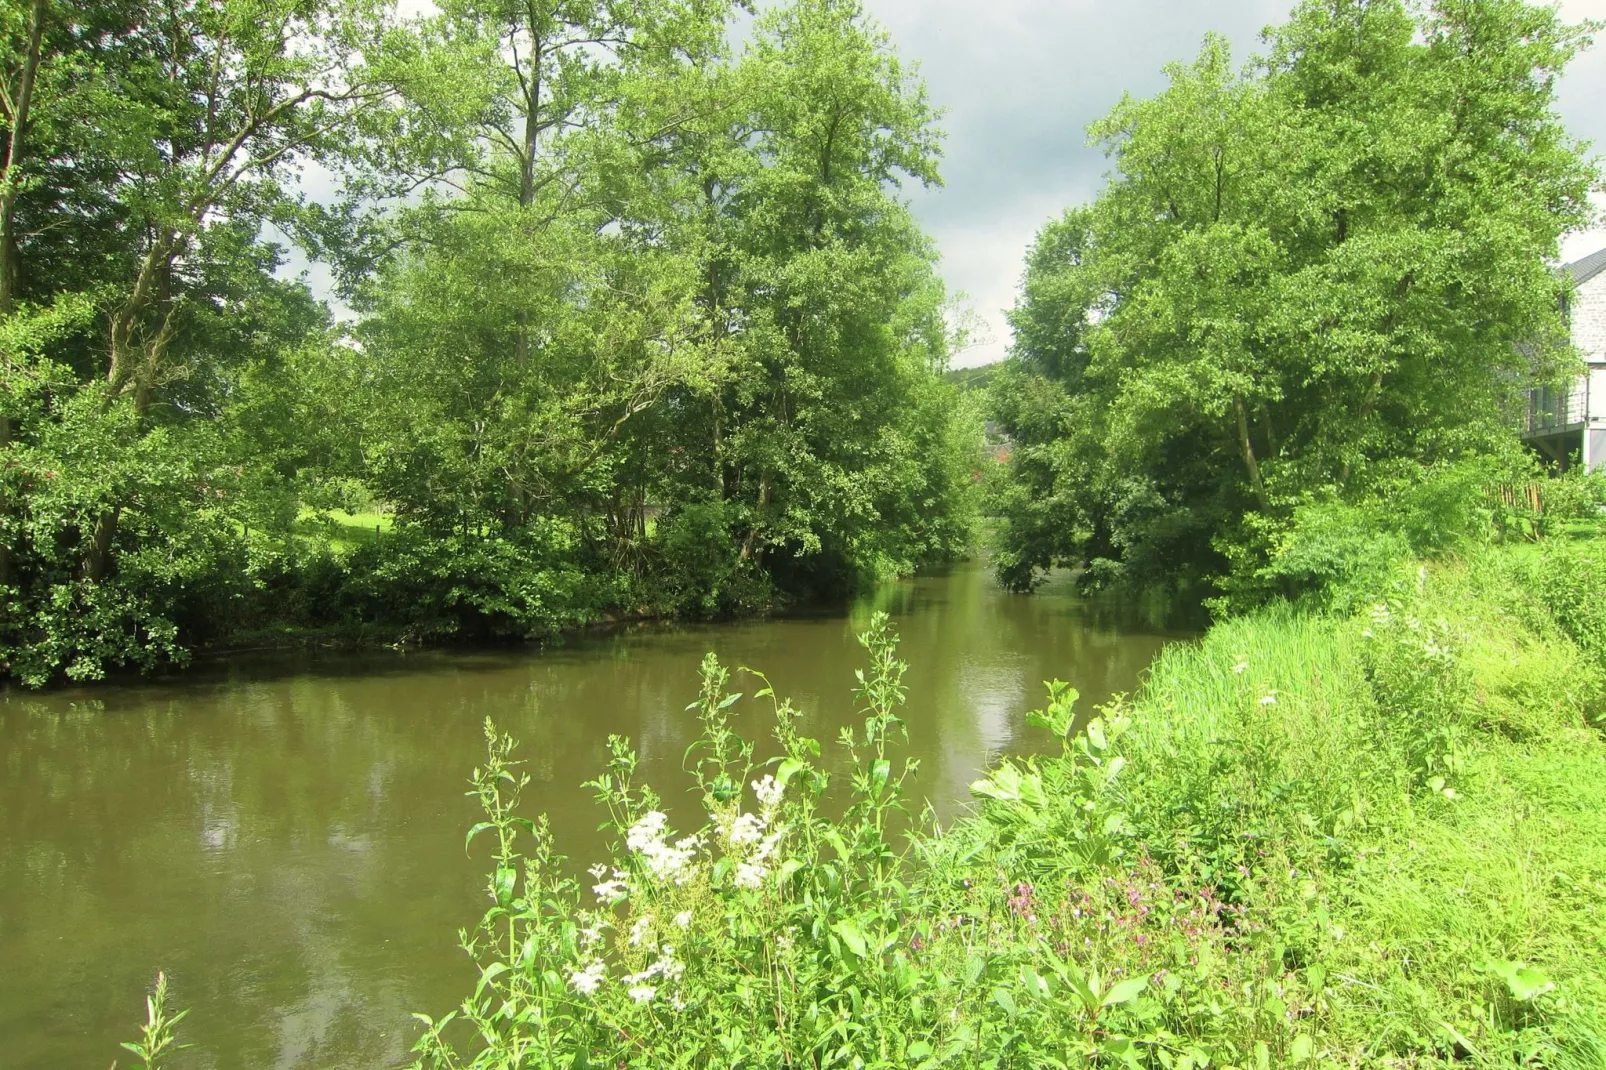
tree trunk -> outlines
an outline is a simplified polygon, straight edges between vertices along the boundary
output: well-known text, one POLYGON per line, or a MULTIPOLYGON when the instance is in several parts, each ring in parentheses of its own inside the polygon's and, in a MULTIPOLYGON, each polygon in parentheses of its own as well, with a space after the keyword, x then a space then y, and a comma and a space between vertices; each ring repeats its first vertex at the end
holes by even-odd
POLYGON ((29 41, 13 109, 10 134, 4 146, 6 155, 0 170, 0 315, 12 311, 17 292, 20 261, 15 232, 15 207, 20 185, 18 173, 28 126, 33 92, 41 54, 45 0, 32 0, 29 16, 29 41))
MULTIPOLYGON (((28 45, 13 107, 10 135, 4 146, 5 158, 0 169, 0 316, 9 315, 14 309, 21 271, 20 251, 15 232, 15 213, 20 184, 19 174, 30 117, 31 103, 41 55, 45 0, 33 0, 29 10, 28 45)), ((0 587, 12 582, 13 550, 8 535, 0 534, 0 587)), ((4 467, 13 435, 12 422, 8 415, 0 414, 0 470, 4 467)), ((0 482, 0 524, 9 516, 11 504, 3 486, 0 482)))
POLYGON ((1248 428, 1246 405, 1241 394, 1234 394, 1234 405, 1240 446, 1254 493, 1262 511, 1270 512, 1270 508, 1259 465, 1255 455, 1248 428))
POLYGON ((120 516, 120 506, 101 515, 96 524, 80 570, 82 577, 93 582, 101 582, 110 574, 112 563, 112 544, 117 532, 120 516))
MULTIPOLYGON (((0 525, 9 517, 10 503, 3 480, 12 433, 11 419, 0 414, 0 525)), ((13 554, 10 538, 4 531, 0 531, 0 587, 7 586, 12 582, 12 558, 13 554)))
POLYGON ((744 562, 751 560, 756 564, 762 559, 763 547, 756 544, 762 522, 770 501, 770 482, 768 472, 761 472, 757 507, 753 521, 745 538, 740 553, 740 560, 744 562))
MULTIPOLYGON (((1370 417, 1381 390, 1383 375, 1381 370, 1374 374, 1369 387, 1364 397, 1357 422, 1358 429, 1364 434, 1366 424, 1370 417)), ((1350 461, 1346 460, 1342 466, 1340 477, 1340 487, 1347 486, 1350 479, 1352 467, 1350 461)))

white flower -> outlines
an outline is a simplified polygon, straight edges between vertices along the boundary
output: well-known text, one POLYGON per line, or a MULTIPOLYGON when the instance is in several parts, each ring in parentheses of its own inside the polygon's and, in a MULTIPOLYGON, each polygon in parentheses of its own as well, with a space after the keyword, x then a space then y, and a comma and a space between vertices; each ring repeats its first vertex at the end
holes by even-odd
POLYGON ((1258 701, 1261 706, 1271 706, 1277 704, 1277 699, 1275 694, 1267 694, 1258 701))
POLYGON ((676 915, 673 920, 676 926, 682 928, 687 928, 690 924, 694 913, 688 909, 676 915))
POLYGON ((603 932, 603 923, 599 919, 580 930, 580 946, 584 949, 589 949, 602 940, 603 932))
POLYGON ((643 816, 627 833, 627 846, 633 851, 641 852, 647 849, 650 845, 662 842, 667 824, 667 815, 658 811, 652 811, 643 816))
POLYGON ((652 925, 653 916, 649 914, 639 917, 633 924, 628 938, 630 946, 640 946, 646 938, 652 925))
POLYGON ((593 885, 593 890, 598 900, 604 903, 612 903, 628 897, 629 887, 625 880, 615 879, 593 885))
POLYGON ((689 877, 696 853, 702 844, 701 837, 689 836, 672 846, 665 841, 667 829, 667 818, 662 812, 652 811, 642 817, 627 833, 627 847, 641 856, 651 875, 658 880, 684 884, 689 877))
POLYGON ((751 860, 757 863, 765 862, 773 852, 783 835, 785 828, 776 829, 762 840, 751 856, 751 860))
POLYGON ((760 863, 742 862, 738 864, 734 880, 738 887, 757 890, 762 887, 764 879, 768 874, 768 869, 760 863))
POLYGON ((632 1000, 638 1004, 645 1004, 651 1001, 656 995, 656 988, 651 985, 642 984, 629 988, 628 993, 632 1000))
POLYGON ((778 806, 784 792, 784 785, 779 784, 772 775, 766 774, 761 780, 752 782, 752 788, 761 807, 766 813, 773 811, 778 806))
POLYGON ((672 982, 676 981, 685 973, 685 964, 674 958, 672 946, 664 945, 660 950, 660 959, 654 963, 650 969, 666 980, 672 982))
POLYGON ((596 992, 603 982, 605 971, 605 965, 600 961, 594 961, 581 970, 575 971, 570 975, 569 984, 579 993, 589 996, 596 992))
POLYGON ((1232 671, 1236 674, 1242 675, 1249 668, 1247 661, 1241 660, 1233 666, 1232 671))
POLYGON ((765 822, 760 816, 745 812, 737 817, 729 832, 729 839, 732 846, 740 846, 750 843, 758 843, 763 837, 765 822))

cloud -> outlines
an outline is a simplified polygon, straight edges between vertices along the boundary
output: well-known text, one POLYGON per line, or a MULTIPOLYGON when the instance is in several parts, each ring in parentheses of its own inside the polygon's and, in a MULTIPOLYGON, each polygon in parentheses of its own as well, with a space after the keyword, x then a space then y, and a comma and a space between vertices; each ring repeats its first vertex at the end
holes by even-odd
MULTIPOLYGON (((1207 32, 1225 33, 1241 62, 1258 49, 1261 29, 1288 17, 1289 0, 1133 0, 1120 4, 1089 0, 865 0, 870 13, 887 30, 904 60, 918 63, 934 103, 946 108, 945 188, 910 194, 916 213, 937 241, 950 290, 963 291, 991 329, 993 342, 968 349, 956 362, 970 366, 1002 358, 1010 337, 1003 311, 1013 303, 1025 252, 1038 227, 1068 206, 1089 200, 1101 186, 1109 164, 1098 149, 1086 145, 1086 125, 1107 113, 1125 92, 1147 97, 1164 87, 1164 64, 1193 58, 1207 32)), ((1606 144, 1606 64, 1595 52, 1581 58, 1560 85, 1560 112, 1577 137, 1606 144)), ((1606 17, 1606 0, 1565 0, 1562 14, 1571 20, 1606 17)), ((1606 244, 1606 231, 1571 238, 1563 250, 1568 259, 1606 244)))

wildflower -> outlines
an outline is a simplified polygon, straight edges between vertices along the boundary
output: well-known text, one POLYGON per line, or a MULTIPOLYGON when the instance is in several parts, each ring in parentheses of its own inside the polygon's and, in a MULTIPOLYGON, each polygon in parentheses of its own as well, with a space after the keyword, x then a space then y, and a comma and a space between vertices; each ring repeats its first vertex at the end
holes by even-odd
POLYGON ((684 884, 689 877, 696 851, 703 845, 699 836, 689 836, 671 846, 666 840, 667 818, 662 812, 652 811, 645 815, 632 826, 627 835, 627 847, 641 857, 655 880, 684 884))
POLYGON ((629 887, 627 881, 620 879, 614 879, 593 885, 593 891, 600 902, 607 903, 614 903, 628 896, 629 887))
POLYGON ((731 827, 729 835, 730 843, 735 846, 759 842, 763 837, 765 823, 763 819, 757 815, 748 813, 739 814, 731 827))
POLYGON ((762 840, 754 851, 751 857, 753 862, 760 863, 765 862, 773 852, 782 837, 784 829, 776 829, 762 840))
POLYGON ((649 968, 667 980, 673 982, 678 980, 685 973, 685 964, 674 957, 673 953, 674 948, 665 944, 660 950, 660 958, 649 968))
POLYGON ((583 969, 572 972, 569 979, 570 986, 583 995, 589 996, 595 993, 600 987, 603 981, 605 972, 605 965, 600 961, 593 961, 583 969))
POLYGON ((772 812, 778 805, 784 792, 784 785, 779 784, 772 775, 766 774, 761 780, 752 782, 752 787, 762 810, 767 813, 772 812))
POLYGON ((663 840, 667 822, 667 815, 658 811, 651 811, 638 820, 627 833, 627 846, 633 851, 640 852, 645 850, 655 843, 659 843, 663 840))
POLYGON ((628 991, 630 997, 636 1004, 645 1004, 651 1002, 656 994, 656 988, 651 985, 643 984, 631 987, 628 991))
POLYGON ((1247 661, 1243 660, 1240 660, 1233 666, 1232 671, 1236 674, 1242 675, 1249 668, 1247 661))
POLYGON ((628 940, 631 946, 640 946, 646 938, 650 930, 653 919, 651 913, 640 917, 633 923, 628 940))
POLYGON ((689 909, 676 915, 673 920, 675 925, 680 928, 686 928, 689 926, 693 916, 693 912, 689 909))
POLYGON ((734 880, 738 887, 755 890, 761 888, 764 880, 768 873, 768 868, 761 863, 749 862, 744 861, 738 864, 734 880))
POLYGON ((1274 693, 1269 693, 1261 698, 1258 703, 1262 706, 1271 706, 1277 704, 1277 699, 1274 693))

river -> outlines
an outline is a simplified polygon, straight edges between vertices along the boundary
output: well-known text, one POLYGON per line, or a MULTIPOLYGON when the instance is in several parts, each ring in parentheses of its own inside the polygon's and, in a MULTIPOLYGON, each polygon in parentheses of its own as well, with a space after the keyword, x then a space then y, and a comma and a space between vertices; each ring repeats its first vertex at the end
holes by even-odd
MULTIPOLYGON (((643 774, 690 820, 681 756, 694 735, 698 661, 711 649, 729 665, 759 668, 805 712, 804 729, 828 744, 852 713, 852 670, 864 663, 854 636, 877 607, 892 613, 908 669, 910 753, 920 761, 918 787, 945 820, 961 810, 977 772, 1000 753, 1032 750, 1047 742, 1023 723, 1049 677, 1069 680, 1090 703, 1133 688, 1162 644, 1184 632, 1138 613, 1080 599, 1062 578, 1029 598, 1003 593, 977 564, 890 585, 839 611, 722 624, 642 627, 576 638, 554 648, 229 657, 166 680, 44 693, 0 693, 0 1069, 105 1068, 135 1034, 155 970, 168 971, 175 1004, 191 1009, 180 1038, 195 1045, 174 1068, 339 1068, 405 1065, 416 1029, 408 1013, 449 1011, 472 985, 473 970, 455 942, 458 927, 472 924, 484 905, 482 858, 465 856, 463 834, 477 817, 464 780, 483 753, 482 722, 488 715, 518 739, 533 778, 526 809, 549 813, 560 846, 580 868, 599 859, 598 808, 580 784, 603 768, 608 734, 628 734, 643 755, 643 774)), ((739 726, 764 749, 770 730, 758 704, 740 703, 739 726)), ((753 691, 752 680, 734 673, 733 689, 753 691)))

